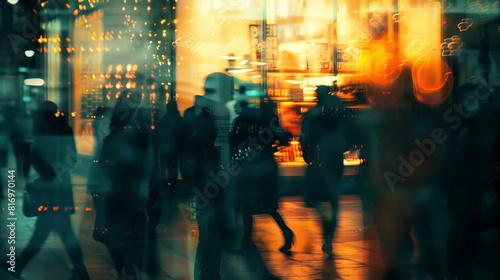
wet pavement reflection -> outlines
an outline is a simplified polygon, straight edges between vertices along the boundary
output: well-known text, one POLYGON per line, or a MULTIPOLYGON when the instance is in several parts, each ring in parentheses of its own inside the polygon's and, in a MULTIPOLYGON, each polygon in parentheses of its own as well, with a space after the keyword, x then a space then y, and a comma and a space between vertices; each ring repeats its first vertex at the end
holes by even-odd
MULTIPOLYGON (((268 215, 255 215, 253 241, 256 249, 243 254, 231 252, 223 254, 221 270, 224 279, 259 279, 259 270, 266 269, 280 279, 382 279, 384 265, 380 255, 380 248, 376 234, 368 228, 363 227, 363 220, 359 196, 340 196, 339 224, 333 244, 334 259, 329 259, 321 250, 321 230, 320 221, 313 210, 305 207, 300 197, 281 197, 280 210, 290 227, 295 233, 295 242, 290 255, 285 255, 278 250, 284 241, 277 225, 268 215)), ((193 279, 194 264, 198 239, 198 228, 195 219, 186 219, 186 215, 181 210, 187 205, 188 200, 180 198, 165 202, 160 225, 157 229, 161 262, 161 272, 156 279, 193 279)), ((75 190, 75 202, 78 209, 72 217, 73 226, 79 240, 91 279, 128 279, 114 271, 110 258, 103 245, 92 240, 92 229, 95 213, 90 196, 85 192, 84 179, 74 176, 75 190)), ((51 235, 40 252, 26 268, 23 274, 23 279, 68 279, 71 274, 71 264, 67 257, 62 244, 57 236, 51 235)), ((18 212, 17 248, 25 248, 34 226, 34 219, 25 217, 18 212)), ((2 271, 0 275, 0 279, 9 279, 10 275, 2 271)), ((138 279, 152 279, 148 276, 139 274, 138 279)), ((7 232, 2 229, 0 233, 3 241, 7 232)), ((5 209, 1 214, 3 219, 6 214, 5 209)))

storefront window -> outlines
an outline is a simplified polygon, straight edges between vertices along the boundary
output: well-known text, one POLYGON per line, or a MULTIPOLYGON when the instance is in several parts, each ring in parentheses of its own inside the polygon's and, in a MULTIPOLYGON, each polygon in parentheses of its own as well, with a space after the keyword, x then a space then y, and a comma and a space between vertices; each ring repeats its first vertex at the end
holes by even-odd
POLYGON ((396 82, 405 67, 411 70, 415 97, 423 103, 438 104, 449 95, 453 82, 448 65, 443 59, 443 42, 460 44, 458 38, 441 38, 441 28, 443 5, 438 2, 418 1, 359 0, 355 1, 269 0, 252 1, 244 0, 179 0, 175 2, 132 1, 95 3, 83 2, 72 12, 73 26, 66 32, 60 19, 52 20, 46 28, 47 52, 47 94, 52 100, 64 102, 58 88, 71 80, 64 77, 61 65, 68 61, 72 71, 70 110, 81 153, 92 153, 91 127, 96 107, 111 106, 123 90, 140 90, 144 97, 143 108, 150 116, 150 128, 154 129, 156 120, 164 113, 168 99, 176 99, 181 113, 193 104, 195 95, 203 95, 203 81, 211 73, 221 72, 233 77, 233 83, 226 93, 235 99, 243 87, 250 98, 266 95, 275 101, 282 126, 293 135, 292 145, 277 153, 277 161, 284 162, 302 162, 298 140, 301 130, 302 115, 316 102, 315 90, 318 85, 330 86, 332 92, 340 98, 346 108, 342 116, 357 118, 370 106, 391 106, 401 98, 396 82))
POLYGON ((196 94, 203 94, 202 86, 205 77, 212 73, 223 72, 235 77, 235 90, 242 83, 252 84, 254 90, 262 90, 264 63, 262 56, 263 45, 262 40, 263 6, 265 2, 259 1, 235 0, 237 1, 223 0, 208 1, 202 0, 178 0, 177 5, 177 18, 175 47, 177 62, 177 88, 179 107, 182 110, 192 105, 196 94))
POLYGON ((47 97, 55 102, 67 114, 74 129, 79 153, 89 155, 93 154, 95 135, 92 129, 92 123, 95 118, 96 109, 100 107, 111 107, 122 92, 129 90, 141 91, 144 100, 141 104, 141 108, 149 118, 148 129, 154 129, 155 121, 165 113, 167 100, 176 98, 173 83, 174 78, 172 45, 174 36, 174 31, 172 15, 175 7, 172 2, 130 1, 97 2, 93 1, 80 1, 78 7, 72 11, 51 10, 46 12, 53 15, 62 12, 60 16, 44 24, 46 31, 46 38, 39 38, 45 45, 47 56, 47 97), (70 23, 66 24, 61 23, 61 19, 70 23))

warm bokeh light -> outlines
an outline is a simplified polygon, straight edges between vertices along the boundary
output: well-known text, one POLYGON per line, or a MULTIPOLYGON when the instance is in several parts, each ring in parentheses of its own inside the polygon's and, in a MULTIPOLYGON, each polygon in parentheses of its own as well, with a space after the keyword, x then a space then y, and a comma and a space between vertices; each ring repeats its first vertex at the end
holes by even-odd
POLYGON ((453 86, 453 76, 450 68, 447 63, 442 60, 438 55, 433 57, 422 57, 415 62, 412 69, 412 74, 414 86, 414 94, 417 100, 423 103, 433 105, 441 103, 450 96, 453 86))
POLYGON ((26 50, 25 52, 25 56, 29 58, 34 56, 35 52, 32 50, 26 50))
POLYGON ((29 78, 24 80, 24 84, 28 86, 43 86, 45 83, 46 82, 42 79, 40 78, 29 78))

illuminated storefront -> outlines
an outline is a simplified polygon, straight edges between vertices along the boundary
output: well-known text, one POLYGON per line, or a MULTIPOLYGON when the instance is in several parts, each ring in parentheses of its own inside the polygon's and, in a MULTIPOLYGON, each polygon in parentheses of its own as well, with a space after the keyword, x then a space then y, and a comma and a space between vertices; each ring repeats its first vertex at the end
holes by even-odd
MULTIPOLYGON (((292 145, 276 153, 276 159, 282 164, 282 173, 290 175, 303 174, 304 163, 301 156, 301 149, 298 140, 300 132, 302 114, 315 104, 315 90, 317 85, 326 85, 339 90, 337 94, 345 103, 346 109, 341 113, 344 118, 360 118, 371 105, 390 106, 403 93, 382 91, 393 84, 401 70, 400 65, 403 60, 415 60, 412 53, 405 53, 405 46, 419 36, 426 39, 421 41, 429 50, 429 56, 436 57, 437 61, 422 63, 423 67, 440 62, 441 13, 439 3, 432 4, 422 1, 414 1, 411 5, 402 1, 395 6, 394 1, 309 1, 305 0, 289 1, 272 0, 262 1, 178 1, 178 22, 176 36, 178 87, 181 107, 191 106, 193 94, 202 94, 201 85, 204 77, 214 72, 229 72, 248 88, 265 93, 277 102, 282 125, 295 136, 292 145), (424 25, 415 15, 424 15, 426 20, 424 25), (235 68, 228 68, 230 59, 235 68), (367 84, 375 85, 368 89, 367 84)), ((436 86, 443 78, 431 79, 428 86, 437 92, 441 90, 436 86)), ((351 148, 359 148, 364 143, 354 141, 351 148)), ((348 160, 345 164, 358 164, 357 160, 348 160)), ((426 92, 429 96, 442 93, 426 92)), ((438 68, 435 77, 441 73, 438 68)))
POLYGON ((150 128, 154 129, 155 120, 165 112, 165 104, 172 94, 172 82, 174 78, 173 64, 172 33, 172 19, 173 3, 161 3, 149 1, 102 1, 88 0, 56 8, 46 8, 44 12, 58 15, 43 25, 46 35, 39 38, 39 42, 46 43, 41 51, 46 53, 47 61, 47 98, 59 104, 68 104, 65 112, 70 112, 72 125, 75 133, 79 153, 89 155, 93 153, 94 141, 91 123, 95 117, 95 109, 101 106, 112 107, 115 101, 124 90, 140 90, 143 95, 142 107, 150 117, 150 128), (62 24, 65 18, 69 23, 62 24))
MULTIPOLYGON (((202 95, 204 78, 213 72, 224 72, 235 77, 235 95, 240 86, 244 86, 251 94, 266 94, 277 102, 281 124, 295 136, 292 145, 276 154, 276 159, 286 165, 303 165, 298 142, 302 114, 315 104, 315 90, 318 85, 328 85, 344 103, 346 109, 341 115, 349 119, 361 119, 371 107, 391 107, 406 94, 399 78, 405 70, 411 73, 410 87, 416 99, 423 104, 433 105, 450 102, 453 91, 468 80, 481 65, 458 67, 457 53, 461 51, 466 59, 480 50, 467 49, 467 41, 479 35, 478 28, 486 26, 487 32, 499 32, 492 27, 498 19, 498 7, 487 1, 460 3, 445 1, 404 0, 400 1, 382 0, 372 1, 314 0, 188 0, 166 1, 135 0, 111 1, 82 0, 68 5, 63 18, 71 19, 69 26, 59 17, 46 23, 46 37, 38 40, 47 44, 42 50, 47 54, 47 94, 49 98, 62 101, 53 85, 70 85, 69 111, 74 113, 73 124, 76 135, 80 138, 79 152, 89 154, 92 150, 91 140, 82 140, 91 135, 90 126, 96 106, 111 105, 123 89, 140 89, 146 100, 143 105, 151 115, 151 129, 156 118, 163 114, 166 101, 170 98, 176 97, 181 112, 193 104, 195 95, 202 95), (63 74, 64 63, 71 69, 69 78, 63 74)), ((489 53, 493 61, 484 69, 491 84, 499 81, 490 78, 497 72, 498 50, 489 53)), ((364 141, 351 141, 352 148, 360 148, 364 141)))

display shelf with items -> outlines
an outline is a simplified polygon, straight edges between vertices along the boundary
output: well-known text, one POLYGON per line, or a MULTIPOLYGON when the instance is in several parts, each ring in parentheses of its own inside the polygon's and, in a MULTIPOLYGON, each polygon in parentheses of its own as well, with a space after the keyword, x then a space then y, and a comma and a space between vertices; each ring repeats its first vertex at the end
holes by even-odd
MULTIPOLYGON (((313 107, 317 103, 312 101, 308 102, 278 101, 277 103, 278 113, 282 127, 293 135, 293 139, 288 146, 280 148, 274 155, 280 167, 280 173, 283 176, 303 176, 307 165, 302 156, 302 148, 298 140, 301 132, 303 116, 309 108, 313 107)), ((365 121, 368 116, 371 106, 363 104, 359 105, 346 106, 339 112, 338 117, 344 119, 347 125, 346 146, 346 151, 344 154, 344 175, 348 176, 353 175, 357 175, 358 170, 358 166, 365 162, 362 151, 366 146, 367 139, 363 133, 359 133, 361 123, 365 121)))

